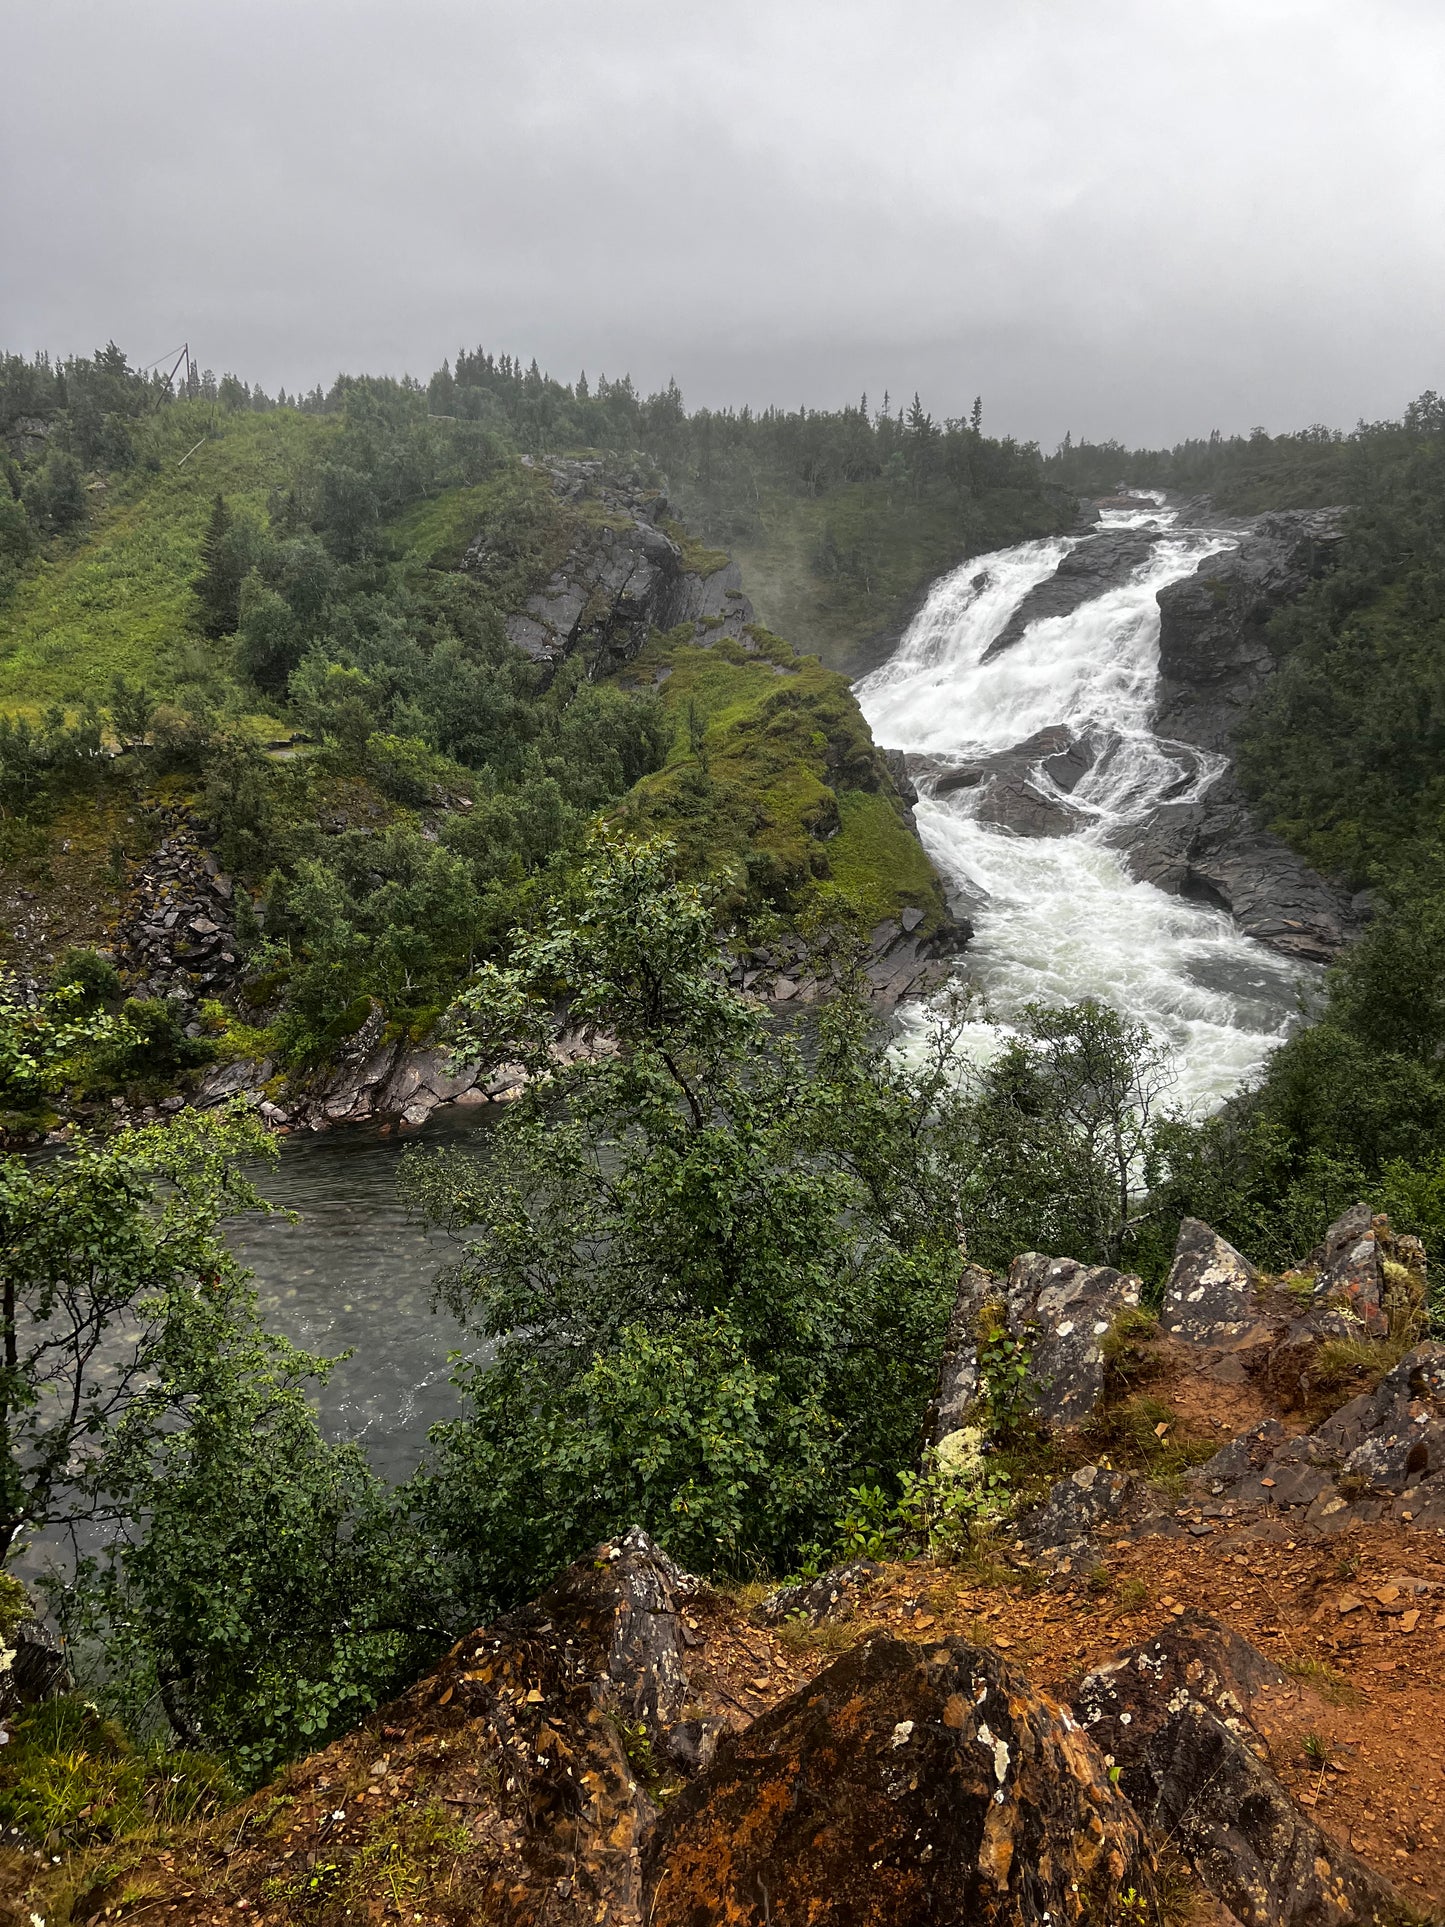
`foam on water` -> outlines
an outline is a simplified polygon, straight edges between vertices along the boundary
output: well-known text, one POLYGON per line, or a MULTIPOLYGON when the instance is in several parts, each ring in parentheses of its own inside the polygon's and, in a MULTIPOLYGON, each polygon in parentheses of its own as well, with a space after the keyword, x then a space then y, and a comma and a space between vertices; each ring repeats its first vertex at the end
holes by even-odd
MULTIPOLYGON (((926 776, 917 813, 921 838, 940 871, 979 905, 964 970, 984 993, 991 1022, 973 1027, 970 1050, 986 1055, 1027 1002, 1065 1003, 1093 996, 1142 1021, 1174 1050, 1180 1100, 1193 1109, 1210 1109, 1256 1072, 1293 1020, 1307 972, 1240 934, 1227 915, 1132 880, 1115 842, 1161 801, 1200 795, 1224 761, 1157 737, 1151 725, 1158 675, 1159 590, 1232 542, 1224 533, 1173 531, 1168 510, 1105 513, 1104 528, 1157 528, 1151 555, 1129 578, 1064 616, 1039 620, 992 662, 982 660, 1030 589, 1048 578, 1080 538, 1052 538, 973 559, 936 584, 892 659, 858 684, 858 697, 879 743, 958 764, 1013 747, 1050 725, 1064 725, 1091 748, 1094 763, 1069 796, 1038 766, 1031 772, 1034 784, 1071 812, 1072 835, 1029 838, 977 820, 982 787, 929 796, 926 776)), ((905 1040, 927 1020, 916 1008, 904 1013, 905 1040)))

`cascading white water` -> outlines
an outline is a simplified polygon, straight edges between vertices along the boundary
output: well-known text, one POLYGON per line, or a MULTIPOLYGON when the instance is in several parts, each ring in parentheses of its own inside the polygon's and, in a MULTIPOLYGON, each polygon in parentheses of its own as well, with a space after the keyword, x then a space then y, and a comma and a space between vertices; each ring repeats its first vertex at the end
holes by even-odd
MULTIPOLYGON (((1171 511, 1142 503, 1139 512, 1104 512, 1101 528, 1157 530, 1148 558, 1127 579, 1063 616, 1038 620, 990 662, 984 657, 1023 600, 1083 538, 1052 538, 972 559, 936 584, 891 661, 861 681, 856 692, 878 742, 958 766, 1008 749, 1057 724, 1090 748, 1092 764, 1070 793, 1061 790, 1040 759, 1028 773, 1034 788, 1066 813, 1071 834, 1027 837, 980 819, 988 784, 933 795, 930 777, 920 776, 919 832, 940 873, 977 905, 965 973, 982 990, 991 1022, 974 1027, 969 1047, 986 1055, 1025 1003, 1098 999, 1145 1023, 1176 1055, 1179 1101, 1196 1111, 1211 1109, 1257 1069, 1296 1013, 1304 970, 1240 934, 1227 915, 1132 880, 1116 846, 1162 799, 1198 796, 1223 766, 1222 760, 1157 738, 1150 723, 1158 678, 1159 589, 1193 571, 1204 556, 1232 545, 1228 535, 1174 530, 1171 511)), ((914 1010, 903 1013, 905 1032, 926 1020, 914 1010)))

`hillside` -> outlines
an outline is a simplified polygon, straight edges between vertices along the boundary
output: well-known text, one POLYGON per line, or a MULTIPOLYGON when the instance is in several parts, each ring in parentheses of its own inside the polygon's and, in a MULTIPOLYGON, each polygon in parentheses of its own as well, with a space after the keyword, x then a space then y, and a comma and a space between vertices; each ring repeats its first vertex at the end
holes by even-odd
POLYGON ((92 1096, 154 1103, 189 1066, 273 1061, 315 1076, 378 1007, 393 1037, 422 1042, 458 983, 524 919, 541 872, 571 860, 592 823, 636 827, 673 838, 684 873, 712 882, 743 943, 762 941, 782 977, 799 932, 843 916, 872 932, 891 998, 920 971, 928 948, 957 940, 909 817, 843 678, 756 623, 736 566, 671 517, 652 458, 636 452, 534 461, 495 426, 434 417, 414 386, 350 382, 312 410, 161 397, 115 359, 70 368, 67 408, 47 368, 11 364, 11 483, 27 525, 0 600, 0 960, 42 979, 68 951, 102 952, 137 1001, 163 999, 188 1040, 150 1057, 151 1077, 102 1077, 92 1096), (245 889, 218 908, 201 878, 190 909, 221 931, 205 954, 157 959, 146 921, 178 831, 194 865, 204 857, 245 889), (75 396, 103 378, 124 405, 84 469, 75 396), (531 613, 561 595, 560 628, 542 633, 531 613))
MULTIPOLYGON (((1284 1927, 1424 1927, 1445 1902, 1444 1783, 1433 1739, 1442 1713, 1441 1347, 1418 1344, 1420 1248, 1357 1210, 1289 1277, 1268 1280, 1201 1224, 1185 1221, 1157 1323, 1129 1303, 1137 1280, 1028 1254, 1002 1279, 966 1274, 957 1312, 1006 1289, 1022 1331, 1051 1288, 1110 1327, 1102 1356, 1060 1324, 996 1448, 1029 1473, 1007 1520, 925 1486, 925 1501, 850 1521, 846 1563, 779 1588, 691 1576, 639 1528, 616 1533, 559 1574, 537 1600, 468 1633, 398 1698, 237 1805, 197 1784, 191 1820, 109 1820, 101 1788, 141 1769, 113 1734, 63 1700, 19 1722, 17 1765, 66 1725, 74 1746, 69 1784, 25 1792, 0 1758, 0 1804, 67 1857, 2 1850, 18 1906, 54 1920, 341 1922, 359 1913, 428 1923, 767 1921, 796 1906, 823 1923, 925 1924, 977 1910, 1015 1927, 1063 1917, 1086 1927, 1221 1927, 1232 1920, 1284 1927), (1337 1321, 1345 1303, 1374 1311, 1374 1333, 1343 1370, 1337 1321), (1429 1462, 1404 1469, 1392 1430, 1404 1415, 1429 1462)), ((986 1352, 956 1317, 930 1425, 936 1440, 975 1441, 956 1418, 999 1427, 986 1352)))
POLYGON ((200 567, 202 543, 214 497, 222 492, 237 513, 263 517, 272 491, 284 489, 304 461, 316 458, 337 424, 290 410, 226 415, 217 434, 214 408, 206 402, 181 402, 139 422, 135 435, 135 466, 96 485, 83 537, 57 544, 26 571, 0 606, 0 711, 37 718, 53 702, 72 708, 87 698, 104 704, 118 674, 172 698, 187 685, 209 686, 217 672, 196 634, 192 582, 200 567))

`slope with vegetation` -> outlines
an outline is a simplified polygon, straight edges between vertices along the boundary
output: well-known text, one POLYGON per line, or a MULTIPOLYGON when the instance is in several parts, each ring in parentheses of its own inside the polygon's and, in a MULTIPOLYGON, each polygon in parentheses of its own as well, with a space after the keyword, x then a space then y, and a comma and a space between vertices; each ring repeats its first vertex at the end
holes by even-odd
MULTIPOLYGON (((511 405, 445 414, 413 383, 343 381, 302 408, 276 405, 232 380, 174 397, 111 348, 88 362, 5 361, 0 427, 7 449, 7 579, 0 587, 0 811, 8 961, 34 977, 77 968, 69 953, 102 949, 166 823, 185 813, 240 883, 234 934, 246 967, 240 1007, 177 1008, 190 1039, 168 1047, 171 1072, 253 1046, 294 1068, 327 1061, 378 1003, 395 1033, 423 1037, 470 967, 501 950, 548 870, 567 867, 598 812, 673 835, 691 872, 726 881, 725 902, 744 933, 854 916, 874 925, 916 908, 925 941, 947 928, 940 892, 844 681, 770 634, 714 636, 707 621, 653 638, 636 664, 584 643, 557 661, 531 661, 510 642, 508 624, 580 545, 628 524, 607 484, 576 500, 517 451, 590 433, 616 451, 601 464, 625 492, 657 487, 655 462, 681 421, 670 397, 639 405, 625 385, 572 399, 547 436, 533 432, 523 404, 535 383, 508 363, 511 405)), ((678 566, 703 578, 727 560, 667 520, 678 566)), ((113 1061, 90 1094, 147 1093, 113 1061)), ((155 1029, 160 1017, 132 1009, 132 1027, 155 1029)))
MULTIPOLYGON (((1142 1634, 1197 1584, 1330 1685, 1341 1652, 1327 1553, 1243 1540, 1223 1572, 1207 1496, 1179 1504, 1216 1431, 1276 1415, 1231 1379, 1207 1411, 1136 1310, 1109 1332, 1110 1390, 1086 1449, 1142 1483, 1173 1537, 1161 1588, 1158 1544, 1115 1548, 1042 1609, 1034 1572, 1001 1565, 1007 1522, 1085 1468, 1029 1421, 1030 1336, 998 1317, 978 1329, 979 1436, 951 1459, 919 1455, 967 1260, 1001 1274, 1022 1249, 1133 1269, 1157 1307, 1182 1214, 1208 1219, 1279 1275, 1356 1199, 1386 1208, 1438 1258, 1445 1232, 1445 1156, 1430 717, 1441 523, 1438 407, 1340 446, 1366 467, 1340 569, 1275 625, 1281 667, 1246 728, 1245 773, 1282 828, 1378 892, 1370 932, 1335 969, 1323 1020, 1276 1053, 1260 1086, 1204 1125, 1174 1116, 1151 1040, 1099 1007, 1031 1012, 989 1069, 959 1082, 951 1010, 912 1067, 889 1056, 836 929, 838 995, 807 1037, 782 1031, 730 984, 723 943, 744 919, 874 914, 928 888, 844 683, 742 620, 644 636, 626 660, 529 659, 506 628, 606 522, 516 456, 528 418, 579 401, 508 366, 513 402, 440 404, 406 385, 352 384, 280 429, 298 444, 265 499, 199 485, 183 537, 197 590, 177 636, 156 628, 87 690, 83 653, 47 664, 70 705, 0 730, 4 846, 38 963, 62 855, 118 893, 165 805, 211 825, 226 868, 250 883, 236 921, 253 1000, 182 1027, 88 954, 0 1004, 5 1106, 33 1117, 78 1091, 124 1093, 145 1072, 264 1044, 301 1062, 336 1048, 374 995, 393 1026, 448 1035, 478 1063, 528 1064, 536 1074, 495 1133, 492 1157, 412 1153, 408 1197, 457 1247, 441 1293, 491 1350, 490 1369, 458 1372, 458 1405, 413 1481, 393 1489, 321 1433, 306 1389, 328 1366, 266 1336, 220 1228, 246 1207, 262 1137, 240 1113, 76 1137, 55 1159, 0 1163, 0 1271, 8 1351, 0 1382, 0 1507, 11 1561, 39 1534, 77 1533, 92 1555, 58 1596, 85 1691, 16 1718, 0 1769, 0 1813, 28 1844, 17 1867, 48 1919, 125 1915, 160 1898, 192 1920, 243 1899, 267 1919, 343 1919, 358 1906, 456 1918, 442 1894, 468 1856, 442 1751, 471 1701, 460 1685, 412 1687, 418 1720, 373 1713, 470 1627, 515 1609, 590 1545, 637 1522, 721 1589, 714 1633, 731 1656, 756 1636, 726 1591, 858 1555, 931 1557, 884 1580, 877 1624, 978 1638, 981 1612, 1012 1641, 1049 1621, 1038 1664, 1059 1681, 1111 1613, 1142 1634), (340 1749, 199 1835, 175 1827, 328 1741, 340 1749), (561 1013, 614 1039, 616 1054, 558 1064, 561 1013), (1316 712, 1335 716, 1323 781, 1293 741, 1316 712)), ((75 370, 15 469, 8 527, 31 545, 9 608, 40 592, 119 595, 75 569, 114 517, 144 519, 147 456, 206 396, 150 410, 146 382, 84 459, 112 463, 114 509, 67 495, 75 370)), ((1420 1540, 1380 1514, 1344 1554, 1396 1601, 1420 1540)), ((1367 1391, 1408 1354, 1337 1337, 1331 1399, 1367 1391)), ((196 454, 261 445, 272 412, 235 392, 196 454)), ((629 1720, 597 1737, 654 1785, 651 1739, 629 1720)), ((1379 1734, 1317 1712, 1311 1758, 1379 1734)), ((653 404, 584 395, 597 429, 653 404)), ((509 1815, 500 1774, 461 1813, 509 1815)), ((791 1621, 792 1645, 812 1655, 836 1633, 791 1621)), ((1431 1312, 1414 1273, 1402 1346, 1431 1312)), ((766 1704, 738 1667, 722 1684, 766 1704)))

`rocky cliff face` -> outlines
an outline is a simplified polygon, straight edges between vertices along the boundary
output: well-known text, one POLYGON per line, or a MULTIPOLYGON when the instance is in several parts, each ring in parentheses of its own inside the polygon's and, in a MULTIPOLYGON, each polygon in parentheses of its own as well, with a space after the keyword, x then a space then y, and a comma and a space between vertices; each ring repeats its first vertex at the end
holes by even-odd
MULTIPOLYGON (((1269 619, 1330 566, 1343 532, 1344 510, 1269 513, 1239 530, 1238 547, 1205 560, 1195 574, 1160 591, 1160 677, 1155 724, 1159 736, 1194 746, 1209 756, 1230 756, 1238 720, 1276 670, 1266 633, 1269 619)), ((1165 802, 1132 838, 1128 859, 1133 874, 1170 892, 1211 902, 1231 912, 1246 933, 1289 955, 1327 962, 1356 927, 1348 897, 1255 820, 1231 769, 1225 768, 1196 801, 1165 802)), ((1210 522, 1207 505, 1200 505, 1192 519, 1210 522)))
MULTIPOLYGON (((621 666, 639 653, 653 630, 666 631, 691 620, 711 633, 732 635, 746 647, 745 629, 755 619, 735 562, 701 551, 690 557, 663 526, 669 505, 663 492, 622 479, 602 460, 550 460, 544 466, 558 500, 582 511, 576 534, 563 563, 506 623, 508 640, 538 663, 554 665, 581 649, 603 671, 621 666)), ((485 536, 478 536, 465 555, 463 569, 476 570, 486 562, 485 536)))

